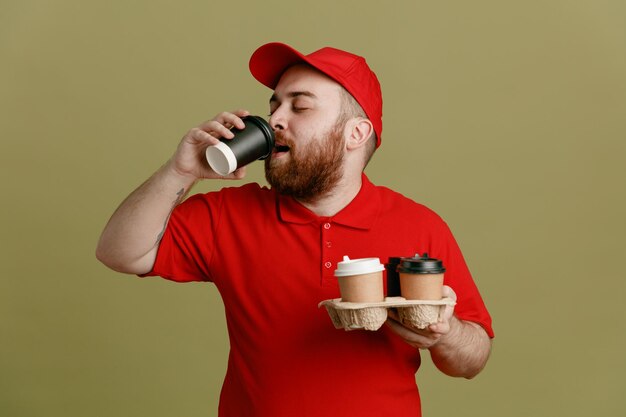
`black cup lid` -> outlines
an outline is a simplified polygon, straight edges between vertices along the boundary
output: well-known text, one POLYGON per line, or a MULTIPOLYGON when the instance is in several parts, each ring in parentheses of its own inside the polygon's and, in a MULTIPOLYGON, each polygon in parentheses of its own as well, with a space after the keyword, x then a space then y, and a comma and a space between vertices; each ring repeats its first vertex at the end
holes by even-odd
POLYGON ((399 257, 389 257, 387 262, 385 265, 388 267, 396 267, 404 257, 399 257))
MULTIPOLYGON (((393 257, 389 257, 387 263, 384 265, 391 266, 396 266, 400 263, 402 259, 409 258, 411 257, 409 256, 391 256, 393 257)), ((415 254, 414 257, 416 258, 420 258, 420 256, 419 254, 415 254)))
POLYGON ((429 257, 427 253, 422 256, 417 255, 410 258, 402 258, 397 268, 398 272, 413 274, 435 274, 444 273, 445 269, 442 261, 438 259, 429 257))

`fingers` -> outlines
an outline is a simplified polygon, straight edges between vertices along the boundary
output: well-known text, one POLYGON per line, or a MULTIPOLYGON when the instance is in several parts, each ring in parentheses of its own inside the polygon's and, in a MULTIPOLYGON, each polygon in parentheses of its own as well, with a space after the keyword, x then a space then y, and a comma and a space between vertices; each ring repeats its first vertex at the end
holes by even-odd
POLYGON ((242 129, 246 126, 241 118, 249 115, 249 111, 240 109, 232 112, 223 112, 219 114, 212 119, 200 125, 198 128, 212 136, 218 139, 223 138, 231 139, 234 135, 231 131, 232 128, 242 129))
MULTIPOLYGON (((454 310, 454 306, 446 305, 437 323, 432 324, 423 329, 414 328, 403 324, 400 320, 397 311, 393 309, 388 309, 388 319, 386 323, 389 327, 410 345, 417 348, 427 349, 435 345, 439 340, 450 332, 451 328, 450 321, 453 315, 454 310)), ((449 287, 444 287, 444 296, 456 299, 454 291, 449 287)))
POLYGON ((200 125, 189 130, 184 137, 185 141, 193 145, 199 145, 203 147, 217 144, 221 138, 231 139, 235 136, 231 131, 232 127, 242 129, 246 126, 241 118, 250 114, 247 110, 236 110, 232 112, 222 112, 210 120, 205 122, 200 125))
POLYGON ((432 324, 428 327, 429 330, 433 333, 434 333, 438 334, 442 336, 446 334, 450 331, 450 326, 449 321, 445 320, 447 321, 439 321, 438 323, 432 324))
MULTIPOLYGON (((454 314, 454 305, 446 305, 443 311, 440 315, 439 322, 435 326, 433 331, 444 333, 444 334, 449 332, 450 326, 449 322, 454 314)), ((443 289, 443 298, 449 298, 456 302, 457 298, 456 294, 452 288, 444 284, 443 289)))
POLYGON ((218 143, 220 135, 215 133, 217 132, 214 130, 209 131, 211 132, 205 130, 200 127, 195 127, 190 130, 185 137, 190 138, 192 142, 202 144, 204 143, 208 145, 213 145, 218 143))
MULTIPOLYGON (((438 322, 430 325, 424 329, 418 329, 407 326, 401 323, 396 309, 388 309, 388 318, 385 325, 403 339, 407 343, 415 348, 424 349, 429 349, 439 342, 441 338, 450 332, 451 328, 450 321, 453 318, 454 306, 450 305, 446 305, 442 314, 438 322)), ((456 301, 457 297, 455 291, 450 287, 444 284, 443 291, 443 296, 456 301)))
POLYGON ((246 168, 245 166, 237 169, 232 173, 222 177, 223 179, 227 179, 238 180, 244 178, 246 174, 246 168))
POLYGON ((426 349, 434 345, 438 341, 441 336, 440 334, 431 332, 425 329, 423 330, 408 328, 390 316, 386 322, 387 326, 407 343, 416 348, 426 349))
POLYGON ((455 301, 457 300, 457 296, 453 289, 449 286, 445 285, 444 284, 442 294, 444 298, 450 298, 455 301))
POLYGON ((244 128, 245 127, 243 121, 241 121, 241 118, 245 117, 250 115, 250 112, 248 110, 242 109, 238 109, 231 112, 238 117, 241 122, 240 125, 235 126, 240 129, 244 128))
POLYGON ((222 176, 213 171, 208 164, 206 160, 205 154, 207 147, 218 144, 221 138, 233 139, 234 135, 231 131, 232 128, 243 129, 245 125, 242 118, 250 114, 247 110, 239 109, 232 112, 223 112, 217 115, 212 119, 205 122, 200 125, 189 130, 180 142, 174 157, 172 163, 176 171, 193 176, 199 179, 217 178, 228 179, 240 179, 244 177, 246 172, 243 168, 239 169, 228 175, 222 176))

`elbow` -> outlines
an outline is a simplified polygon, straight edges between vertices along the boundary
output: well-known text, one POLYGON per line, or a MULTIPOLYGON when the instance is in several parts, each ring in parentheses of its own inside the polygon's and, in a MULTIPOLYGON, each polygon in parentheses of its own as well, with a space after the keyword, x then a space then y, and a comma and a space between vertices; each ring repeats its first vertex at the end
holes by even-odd
POLYGON ((448 376, 468 379, 472 379, 478 375, 485 367, 491 354, 492 340, 482 328, 476 327, 478 331, 475 338, 471 342, 466 344, 463 348, 458 348, 453 351, 442 351, 438 349, 431 349, 430 351, 433 362, 440 371, 448 376))
POLYGON ((468 380, 472 379, 482 372, 486 365, 489 359, 491 354, 492 344, 492 339, 487 337, 485 344, 485 351, 482 357, 478 361, 474 363, 474 366, 467 368, 465 374, 461 376, 468 380))
POLYGON ((127 273, 126 269, 123 263, 119 262, 120 261, 107 250, 100 245, 98 245, 96 249, 95 254, 96 259, 108 268, 117 272, 127 273))
POLYGON ((120 267, 118 257, 116 257, 110 247, 104 243, 102 237, 98 242, 96 247, 95 254, 96 259, 109 268, 114 270, 119 271, 120 267))
POLYGON ((96 259, 106 266, 110 268, 110 263, 111 263, 108 256, 108 251, 103 246, 101 242, 102 241, 98 242, 98 243, 96 247, 95 254, 96 259))
POLYGON ((466 379, 470 380, 476 377, 484 368, 486 364, 486 361, 482 366, 472 369, 468 369, 465 373, 464 375, 459 375, 466 379))
POLYGON ((127 259, 99 242, 96 248, 95 253, 96 259, 110 269, 117 272, 136 275, 141 275, 149 273, 153 269, 154 259, 150 260, 150 256, 146 256, 138 259, 137 260, 127 259))
POLYGON ((465 369, 464 375, 459 375, 469 380, 477 376, 485 367, 489 359, 491 354, 492 344, 492 340, 487 336, 483 344, 484 348, 483 353, 472 365, 465 369))
POLYGON ((484 363, 480 366, 455 366, 455 367, 443 365, 436 362, 434 362, 437 368, 444 374, 451 377, 464 378, 470 380, 474 378, 483 370, 486 363, 484 363))

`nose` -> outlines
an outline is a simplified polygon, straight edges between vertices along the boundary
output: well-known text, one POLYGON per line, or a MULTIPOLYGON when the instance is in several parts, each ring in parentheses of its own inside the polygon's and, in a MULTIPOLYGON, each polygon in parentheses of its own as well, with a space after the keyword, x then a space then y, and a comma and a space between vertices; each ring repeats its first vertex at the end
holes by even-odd
POLYGON ((283 130, 285 130, 287 126, 283 111, 281 111, 281 107, 280 106, 274 110, 269 119, 269 123, 271 127, 274 131, 283 130))

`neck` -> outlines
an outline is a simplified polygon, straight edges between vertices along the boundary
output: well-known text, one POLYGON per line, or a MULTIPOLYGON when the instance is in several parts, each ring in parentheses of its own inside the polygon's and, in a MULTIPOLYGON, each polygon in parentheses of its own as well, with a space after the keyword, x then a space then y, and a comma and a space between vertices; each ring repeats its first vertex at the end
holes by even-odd
POLYGON ((329 192, 321 196, 308 200, 303 200, 297 199, 298 202, 310 210, 318 216, 323 217, 330 217, 335 215, 349 204, 356 196, 360 190, 362 183, 361 172, 357 175, 349 176, 344 176, 340 182, 329 192))

